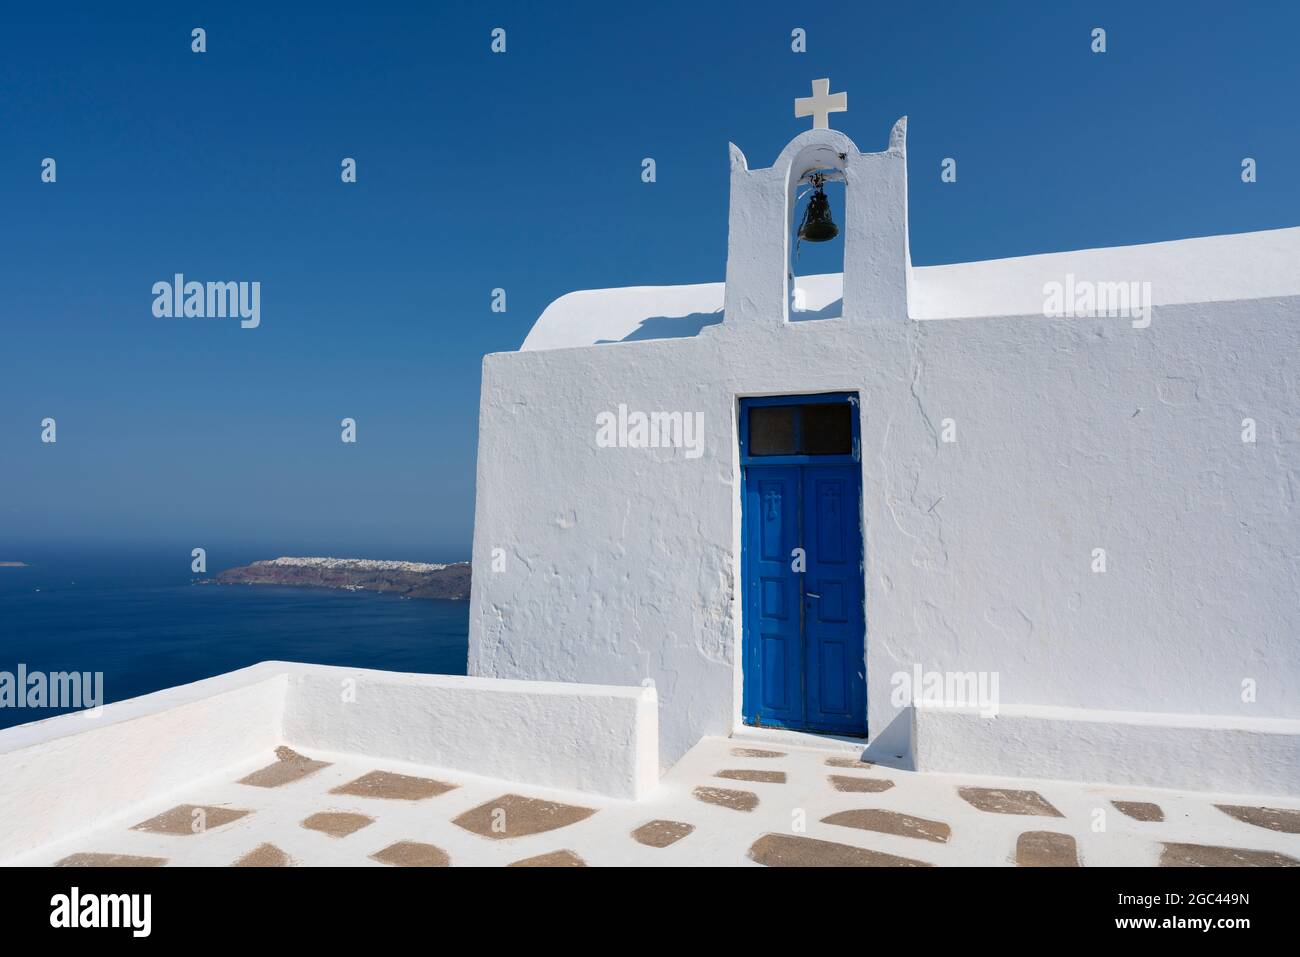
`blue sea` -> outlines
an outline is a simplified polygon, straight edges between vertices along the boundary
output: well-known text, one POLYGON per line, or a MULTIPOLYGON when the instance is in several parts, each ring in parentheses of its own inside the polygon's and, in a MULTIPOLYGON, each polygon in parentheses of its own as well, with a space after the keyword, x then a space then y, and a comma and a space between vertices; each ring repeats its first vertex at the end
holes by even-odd
MULTIPOLYGON (((215 675, 267 660, 287 660, 408 672, 466 674, 469 601, 417 600, 369 592, 263 586, 193 584, 187 552, 73 553, 50 550, 38 557, 2 554, 0 560, 31 562, 29 568, 0 567, 0 671, 16 674, 20 663, 30 672, 102 672, 105 704, 215 675)), ((0 728, 65 713, 48 709, 0 707, 0 728)), ((208 567, 210 573, 276 554, 243 555, 208 567)), ((408 557, 368 553, 359 557, 408 557)))

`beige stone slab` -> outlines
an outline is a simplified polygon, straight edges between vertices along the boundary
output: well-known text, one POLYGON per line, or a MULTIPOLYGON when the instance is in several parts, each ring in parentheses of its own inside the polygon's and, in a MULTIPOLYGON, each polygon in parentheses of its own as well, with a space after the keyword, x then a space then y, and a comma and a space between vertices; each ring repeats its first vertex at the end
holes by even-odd
POLYGON ((739 757, 761 759, 772 759, 785 757, 787 753, 783 752, 762 749, 737 747, 731 749, 731 755, 739 757))
POLYGON ((178 836, 192 836, 210 831, 248 815, 251 811, 217 806, 182 804, 133 826, 134 830, 178 836))
POLYGON ((80 852, 65 857, 54 863, 54 867, 93 867, 97 868, 118 867, 159 867, 167 864, 167 859, 163 858, 110 853, 80 852))
POLYGON ((693 789, 692 793, 695 798, 703 802, 720 806, 735 810, 747 812, 751 811, 759 805, 759 799, 757 795, 749 791, 701 786, 693 789))
POLYGON ((1057 832, 1043 831, 1029 831, 1021 834, 1017 840, 1015 861, 1018 867, 1080 867, 1076 842, 1073 836, 1057 832))
POLYGON ((583 867, 587 866, 585 861, 571 850, 560 850, 524 859, 510 863, 506 867, 583 867))
POLYGON ((874 809, 855 809, 836 813, 821 819, 824 823, 913 838, 938 843, 947 843, 952 833, 948 824, 887 810, 874 809))
POLYGON ((314 760, 300 754, 285 746, 280 746, 275 751, 277 759, 274 763, 258 770, 241 779, 237 783, 258 787, 269 788, 280 787, 300 780, 322 769, 331 766, 329 762, 314 760))
POLYGON ((396 800, 417 801, 440 795, 456 788, 456 785, 432 779, 399 774, 377 769, 332 789, 331 794, 396 800))
POLYGON ((749 858, 765 866, 796 867, 872 867, 885 866, 916 867, 932 866, 925 862, 832 842, 794 835, 766 834, 752 845, 748 853, 749 858))
POLYGON ((411 841, 399 841, 371 855, 371 859, 390 866, 407 867, 450 867, 450 856, 436 845, 411 841))
POLYGON ((335 838, 345 837, 373 823, 374 819, 365 815, 346 812, 321 812, 312 815, 302 821, 300 826, 306 829, 320 832, 335 838))
POLYGON ((1242 822, 1266 829, 1292 834, 1300 833, 1300 810, 1272 808, 1260 806, 1245 806, 1217 804, 1216 808, 1228 815, 1242 822))
POLYGON ((725 769, 714 775, 719 778, 749 782, 783 784, 787 781, 786 773, 782 771, 739 769, 725 769))
POLYGON ((632 832, 632 836, 637 842, 650 847, 659 848, 667 847, 686 837, 695 830, 693 825, 686 823, 667 820, 654 820, 642 825, 632 832))
POLYGON ((992 813, 1019 815, 1032 815, 1052 817, 1064 817, 1061 813, 1036 791, 987 788, 977 787, 961 787, 958 794, 970 804, 980 810, 992 813))
POLYGON ((1163 843, 1159 864, 1163 867, 1291 867, 1300 866, 1300 860, 1278 852, 1182 843, 1163 843))
POLYGON ((478 806, 453 819, 453 823, 468 831, 494 840, 546 832, 578 823, 596 813, 596 809, 524 797, 516 794, 507 794, 478 806))
POLYGON ((1111 800, 1112 805, 1123 814, 1135 820, 1143 822, 1160 822, 1164 821, 1163 811, 1159 805, 1147 802, 1123 801, 1111 800))
POLYGON ((296 863, 285 851, 270 843, 263 843, 252 851, 235 861, 231 866, 236 867, 283 867, 292 866, 296 863))
POLYGON ((892 780, 877 778, 866 778, 854 776, 830 775, 828 779, 836 791, 855 793, 879 793, 890 789, 895 786, 892 780))
POLYGON ((865 761, 857 758, 847 757, 830 757, 825 760, 825 766, 843 769, 868 770, 876 766, 874 762, 865 761))

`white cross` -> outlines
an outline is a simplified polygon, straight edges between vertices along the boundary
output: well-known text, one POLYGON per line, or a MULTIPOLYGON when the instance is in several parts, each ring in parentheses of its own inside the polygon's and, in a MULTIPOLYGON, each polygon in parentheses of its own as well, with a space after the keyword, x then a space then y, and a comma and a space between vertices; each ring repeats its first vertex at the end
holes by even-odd
POLYGON ((828 78, 813 80, 811 85, 813 96, 796 98, 794 114, 797 117, 813 116, 813 129, 828 129, 829 112, 847 112, 847 92, 840 92, 833 95, 829 93, 830 82, 828 78))

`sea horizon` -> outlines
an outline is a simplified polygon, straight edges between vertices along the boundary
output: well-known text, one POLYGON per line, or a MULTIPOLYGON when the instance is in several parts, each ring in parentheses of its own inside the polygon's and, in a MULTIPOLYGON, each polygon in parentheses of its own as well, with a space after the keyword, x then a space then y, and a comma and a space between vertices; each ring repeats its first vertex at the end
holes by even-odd
MULTIPOLYGON (((210 548, 205 573, 191 571, 190 549, 174 545, 0 546, 0 562, 23 562, 23 566, 0 566, 0 673, 102 673, 105 704, 200 680, 267 660, 297 661, 404 672, 466 674, 469 601, 410 598, 374 592, 291 586, 205 584, 201 581, 225 569, 283 555, 446 562, 460 560, 449 550, 335 547, 323 551, 318 544, 309 550, 257 546, 210 548)), ((74 709, 0 706, 0 729, 48 718, 74 709)))

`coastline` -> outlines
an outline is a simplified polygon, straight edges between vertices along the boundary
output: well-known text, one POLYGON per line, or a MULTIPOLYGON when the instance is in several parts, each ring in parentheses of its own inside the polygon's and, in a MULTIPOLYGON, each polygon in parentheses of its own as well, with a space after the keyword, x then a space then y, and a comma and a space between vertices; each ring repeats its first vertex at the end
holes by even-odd
POLYGON ((224 570, 209 578, 198 580, 204 584, 274 585, 353 591, 371 591, 391 593, 407 598, 426 599, 467 600, 470 594, 471 571, 469 562, 440 564, 377 560, 282 556, 224 570))

